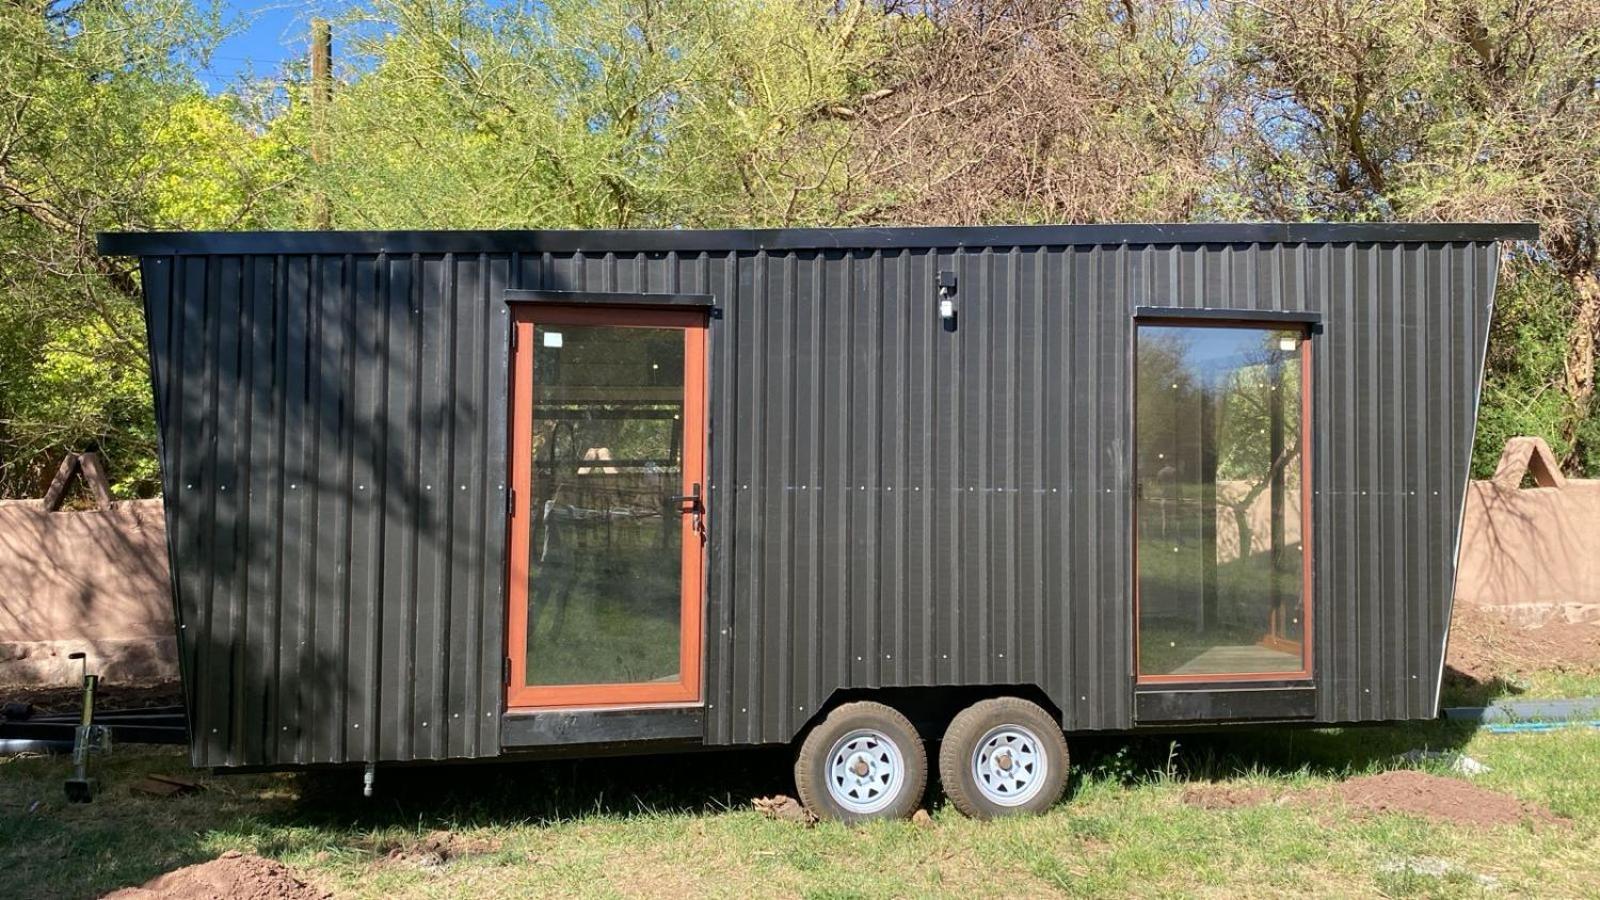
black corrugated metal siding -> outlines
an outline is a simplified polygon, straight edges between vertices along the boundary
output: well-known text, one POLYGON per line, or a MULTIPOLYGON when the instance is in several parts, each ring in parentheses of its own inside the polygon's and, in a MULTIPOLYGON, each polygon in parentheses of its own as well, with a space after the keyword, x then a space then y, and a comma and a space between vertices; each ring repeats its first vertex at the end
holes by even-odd
MULTIPOLYGON (((1195 243, 1017 246, 997 238, 1031 230, 970 232, 995 245, 920 248, 503 252, 506 234, 483 242, 497 253, 149 255, 144 262, 174 574, 199 765, 484 756, 500 752, 507 359, 504 289, 711 293, 723 312, 712 324, 706 738, 715 744, 787 740, 843 687, 1037 683, 1058 703, 1069 730, 1131 727, 1131 317, 1137 305, 1319 311, 1324 319, 1314 354, 1315 647, 1321 721, 1429 716, 1434 702, 1498 251, 1488 237, 1460 243, 1195 243), (935 276, 956 271, 959 328, 946 332, 937 319, 935 276)), ((264 251, 309 241, 260 235, 264 251)))
POLYGON ((249 256, 148 256, 143 263, 175 595, 196 765, 215 766, 498 755, 505 488, 506 317, 499 299, 508 282, 508 261, 481 256, 249 256))

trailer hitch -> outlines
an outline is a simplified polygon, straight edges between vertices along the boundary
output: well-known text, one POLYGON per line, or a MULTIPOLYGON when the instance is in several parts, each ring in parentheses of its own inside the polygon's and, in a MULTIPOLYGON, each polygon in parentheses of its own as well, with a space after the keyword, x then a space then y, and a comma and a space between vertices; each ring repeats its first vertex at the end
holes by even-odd
POLYGON ((93 723, 94 695, 100 677, 87 672, 86 652, 73 652, 68 658, 82 661, 82 682, 83 688, 81 718, 74 735, 73 756, 74 768, 73 777, 64 782, 65 792, 69 802, 86 803, 92 800, 98 786, 96 781, 88 777, 88 759, 91 752, 108 753, 111 745, 109 728, 93 723))

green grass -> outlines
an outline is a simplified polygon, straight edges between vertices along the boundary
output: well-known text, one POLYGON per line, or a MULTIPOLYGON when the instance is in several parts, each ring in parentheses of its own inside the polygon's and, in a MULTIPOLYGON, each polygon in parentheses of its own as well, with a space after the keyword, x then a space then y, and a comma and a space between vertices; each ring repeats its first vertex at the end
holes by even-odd
POLYGON ((1069 799, 1041 818, 982 823, 967 821, 934 798, 932 824, 888 823, 853 829, 827 823, 810 829, 763 818, 749 808, 752 796, 791 791, 785 750, 735 751, 684 756, 379 771, 375 798, 360 798, 360 773, 202 777, 209 790, 197 796, 157 799, 134 794, 129 786, 147 771, 186 772, 185 759, 175 751, 124 748, 96 764, 106 792, 90 806, 68 806, 60 793, 69 762, 56 758, 0 762, 0 872, 27 897, 90 897, 235 848, 282 860, 340 897, 705 896, 847 897, 1013 895, 1220 897, 1279 895, 1455 897, 1489 892, 1478 876, 1494 879, 1496 896, 1600 896, 1600 732, 1577 729, 1543 734, 1493 735, 1442 722, 1357 730, 1268 730, 1160 739, 1078 741, 1069 799), (1197 781, 1295 789, 1394 766, 1393 755, 1415 747, 1464 750, 1493 768, 1474 782, 1546 806, 1573 821, 1566 827, 1463 828, 1395 815, 1357 819, 1331 807, 1302 804, 1209 811, 1185 805, 1181 793, 1197 781), (389 855, 438 830, 450 830, 457 852, 442 866, 428 867, 389 855))

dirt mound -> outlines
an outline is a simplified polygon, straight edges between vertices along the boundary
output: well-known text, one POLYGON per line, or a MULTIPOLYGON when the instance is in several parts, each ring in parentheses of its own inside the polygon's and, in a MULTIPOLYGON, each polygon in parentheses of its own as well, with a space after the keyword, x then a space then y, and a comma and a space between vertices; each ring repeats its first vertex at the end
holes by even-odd
POLYGON ((1197 785, 1186 788, 1181 798, 1186 805, 1215 811, 1251 807, 1270 802, 1299 805, 1339 803, 1359 814, 1404 813, 1452 823, 1485 826, 1528 822, 1563 825, 1568 821, 1539 806, 1456 779, 1407 769, 1353 778, 1330 787, 1317 787, 1279 794, 1262 786, 1197 785))
POLYGON ((106 896, 105 900, 233 900, 324 900, 332 895, 308 885, 283 864, 254 855, 228 851, 215 860, 186 867, 161 875, 139 887, 125 888, 106 896))
POLYGON ((1335 786, 1331 791, 1340 801, 1358 810, 1373 814, 1392 812, 1406 813, 1459 824, 1485 825, 1512 824, 1525 820, 1546 823, 1561 823, 1565 821, 1542 807, 1456 779, 1412 770, 1401 770, 1350 779, 1335 786))
POLYGON ((1552 621, 1537 627, 1525 626, 1494 612, 1458 603, 1453 614, 1446 664, 1456 678, 1471 683, 1486 684, 1495 679, 1512 680, 1520 673, 1550 669, 1578 672, 1600 672, 1600 622, 1574 622, 1552 621))

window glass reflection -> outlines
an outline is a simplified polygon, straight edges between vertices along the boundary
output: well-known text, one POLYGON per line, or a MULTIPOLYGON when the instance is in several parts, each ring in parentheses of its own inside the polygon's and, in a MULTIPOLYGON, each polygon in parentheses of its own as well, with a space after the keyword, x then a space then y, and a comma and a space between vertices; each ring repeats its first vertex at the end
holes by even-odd
POLYGON ((680 670, 682 544, 680 503, 671 499, 682 492, 684 341, 682 329, 604 326, 540 325, 535 328, 530 575, 526 672, 529 686, 677 681, 680 670))
POLYGON ((1136 464, 1138 481, 1137 526, 1140 674, 1145 675, 1208 675, 1298 673, 1304 668, 1304 608, 1301 527, 1302 483, 1302 334, 1298 331, 1235 327, 1140 326, 1137 338, 1136 464))

